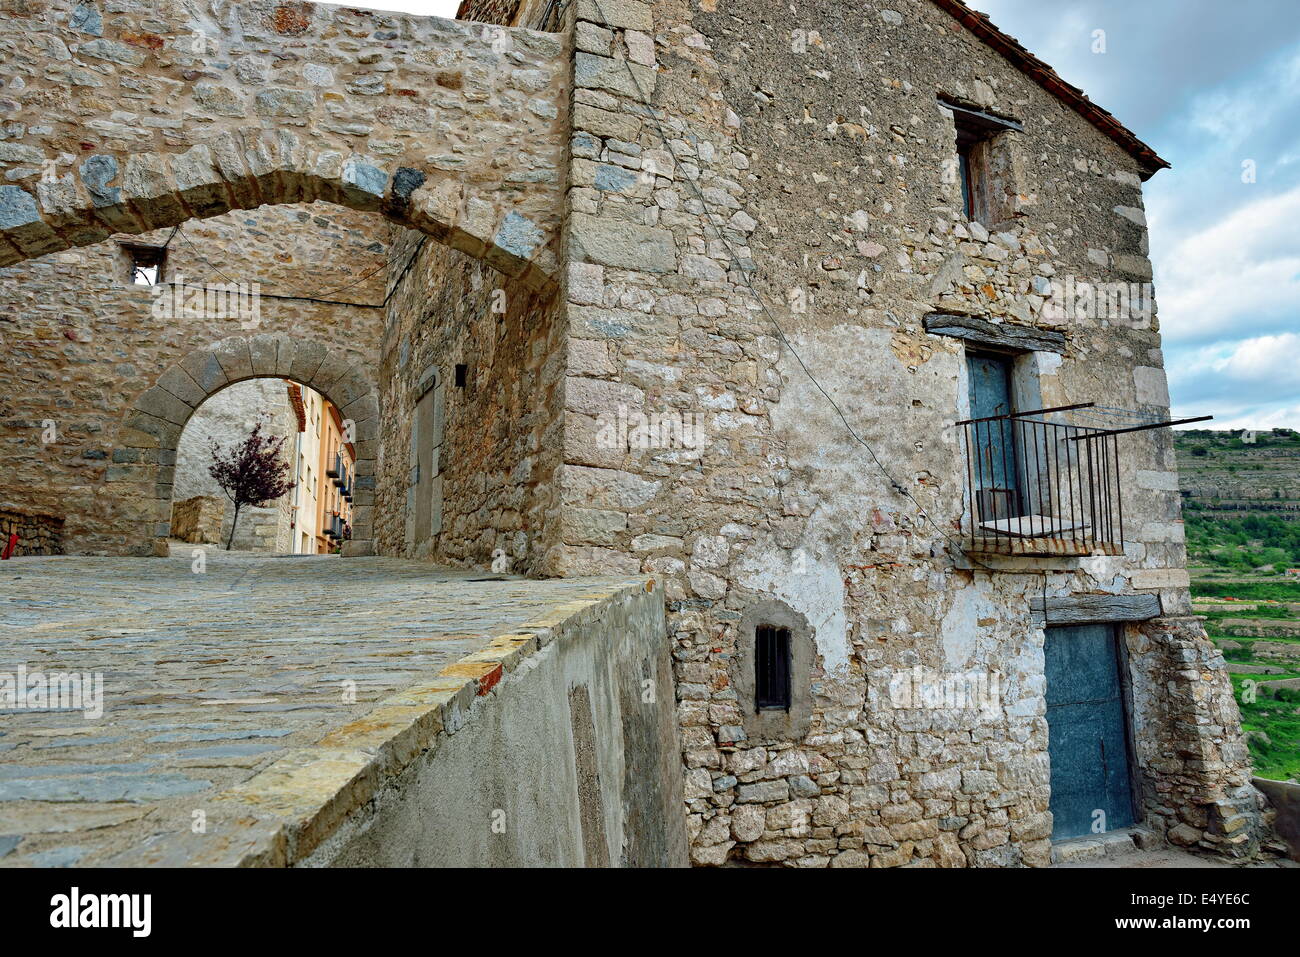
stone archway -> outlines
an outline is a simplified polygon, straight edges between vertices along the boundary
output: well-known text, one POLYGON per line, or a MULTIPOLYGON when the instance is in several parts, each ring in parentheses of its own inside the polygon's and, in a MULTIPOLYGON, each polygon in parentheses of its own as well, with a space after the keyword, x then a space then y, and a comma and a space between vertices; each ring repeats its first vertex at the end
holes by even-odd
POLYGON ((266 204, 326 201, 382 214, 479 259, 535 289, 553 285, 563 183, 568 67, 559 36, 529 30, 297 2, 256 1, 212 6, 211 16, 191 13, 183 5, 106 17, 92 0, 48 0, 0 20, 7 62, 23 83, 6 87, 1 103, 10 129, 21 131, 0 144, 0 162, 13 166, 0 190, 0 266, 107 239, 115 233, 140 233, 266 204), (295 55, 273 60, 265 51, 291 43, 295 55), (154 115, 149 106, 166 102, 166 115, 154 115))
POLYGON ((111 481, 135 483, 146 501, 153 539, 165 538, 169 532, 176 452, 184 425, 205 400, 228 386, 251 378, 280 377, 311 387, 338 407, 345 423, 351 423, 357 455, 353 518, 353 539, 344 545, 344 555, 373 554, 373 517, 379 414, 377 395, 373 382, 342 350, 330 348, 313 340, 284 333, 229 337, 187 355, 158 376, 157 383, 139 396, 124 419, 112 457, 119 466, 111 481))

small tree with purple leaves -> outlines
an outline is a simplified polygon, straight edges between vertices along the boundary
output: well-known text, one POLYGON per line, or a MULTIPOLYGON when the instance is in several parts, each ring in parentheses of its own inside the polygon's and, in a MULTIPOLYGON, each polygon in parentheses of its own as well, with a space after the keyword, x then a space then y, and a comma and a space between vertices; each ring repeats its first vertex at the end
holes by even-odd
POLYGON ((295 483, 285 480, 290 466, 281 456, 286 437, 268 435, 263 432, 264 420, 259 420, 244 440, 223 449, 215 440, 211 440, 210 453, 213 460, 208 472, 234 505, 235 512, 225 550, 230 550, 241 509, 246 506, 258 508, 265 507, 291 490, 295 483))

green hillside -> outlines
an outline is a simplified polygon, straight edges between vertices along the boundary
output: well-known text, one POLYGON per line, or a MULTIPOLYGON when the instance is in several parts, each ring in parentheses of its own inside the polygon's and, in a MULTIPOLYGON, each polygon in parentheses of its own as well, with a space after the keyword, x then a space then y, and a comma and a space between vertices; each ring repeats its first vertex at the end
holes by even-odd
POLYGON ((1300 778, 1300 675, 1300 575, 1290 571, 1300 568, 1300 434, 1289 430, 1257 432, 1195 430, 1177 433, 1175 443, 1180 473, 1194 606, 1228 663, 1256 771, 1260 776, 1283 780, 1300 778))

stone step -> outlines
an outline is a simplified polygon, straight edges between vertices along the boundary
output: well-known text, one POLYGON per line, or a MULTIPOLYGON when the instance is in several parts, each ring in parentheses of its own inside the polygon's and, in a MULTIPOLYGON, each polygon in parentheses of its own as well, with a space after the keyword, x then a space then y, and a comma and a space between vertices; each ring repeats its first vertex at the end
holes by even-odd
POLYGON ((1062 864, 1101 860, 1135 852, 1155 845, 1157 841, 1154 833, 1140 826, 1100 834, 1074 838, 1053 843, 1051 854, 1052 864, 1062 864))

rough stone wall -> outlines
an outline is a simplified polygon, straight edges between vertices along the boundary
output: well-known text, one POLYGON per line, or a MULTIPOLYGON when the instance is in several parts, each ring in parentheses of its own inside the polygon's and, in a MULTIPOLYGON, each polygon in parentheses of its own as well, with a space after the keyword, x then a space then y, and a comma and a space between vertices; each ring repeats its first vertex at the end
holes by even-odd
POLYGON ((522 26, 534 29, 558 29, 564 21, 564 8, 572 0, 500 0, 463 0, 457 12, 457 19, 476 21, 511 26, 522 26))
POLYGON ((555 478, 563 445, 560 437, 564 340, 560 312, 553 296, 538 295, 471 258, 431 242, 415 248, 418 237, 409 232, 397 246, 400 264, 417 255, 397 285, 388 307, 380 382, 382 435, 378 464, 376 511, 377 548, 383 553, 422 557, 453 564, 485 565, 503 557, 515 573, 547 574, 547 550, 559 531, 555 478), (407 542, 409 451, 417 385, 434 371, 443 397, 442 432, 436 465, 441 485, 441 529, 430 539, 407 542), (455 366, 465 365, 465 387, 455 385, 455 366))
POLYGON ((1153 619, 1127 631, 1127 642, 1135 676, 1134 725, 1142 795, 1148 822, 1157 826, 1174 843, 1241 857, 1253 854, 1260 838, 1258 797, 1251 785, 1250 759, 1225 662, 1219 649, 1208 640, 1198 618, 1153 619))
MULTIPOLYGON (((291 465, 298 424, 286 392, 285 381, 278 379, 252 379, 227 387, 203 403, 186 424, 177 451, 173 497, 175 501, 201 496, 226 497, 208 471, 212 459, 210 449, 214 440, 225 450, 244 439, 257 421, 263 420, 263 434, 284 439, 282 459, 291 465)), ((241 508, 231 548, 260 552, 283 553, 292 552, 292 492, 265 508, 241 508)), ((230 505, 223 515, 220 542, 224 545, 229 539, 235 509, 230 505)))
MULTIPOLYGON (((49 255, 0 270, 0 336, 7 361, 0 365, 0 455, 14 480, 11 496, 17 504, 66 517, 66 547, 71 554, 149 552, 155 524, 169 517, 172 460, 147 459, 125 423, 131 410, 174 362, 232 336, 273 333, 330 345, 373 378, 381 333, 386 238, 377 217, 327 204, 243 211, 187 225, 167 248, 166 276, 190 283, 261 282, 260 323, 246 330, 239 316, 177 317, 156 313, 157 300, 149 287, 129 285, 127 259, 115 241, 49 255), (276 296, 331 298, 361 305, 337 305, 276 296), (154 497, 160 478, 167 489, 161 500, 154 497), (344 289, 371 271, 376 277, 344 289)), ((132 240, 162 247, 171 231, 160 231, 132 240)), ((178 435, 187 410, 181 405, 180 422, 171 426, 178 435)))
POLYGON ((263 204, 325 200, 384 214, 541 286, 551 283, 562 144, 560 106, 564 98, 562 44, 552 34, 308 3, 253 0, 212 10, 131 2, 107 11, 92 0, 9 4, 0 14, 0 77, 4 82, 5 135, 0 151, 7 184, 0 187, 0 265, 104 239, 116 232, 136 233, 263 204))
POLYGON ((521 0, 463 0, 457 12, 457 19, 485 22, 512 26, 521 7, 521 0))
POLYGON ((197 544, 214 544, 222 542, 222 529, 226 503, 222 499, 212 496, 195 496, 190 498, 175 501, 172 508, 171 533, 173 538, 183 542, 197 544))
POLYGON ((64 554, 63 541, 63 519, 59 516, 0 506, 0 552, 6 548, 11 535, 17 534, 18 540, 12 556, 53 555, 64 554))
MULTIPOLYGON (((1157 592, 1167 615, 1186 614, 1188 595, 1171 439, 1160 431, 1124 438, 1125 555, 1084 559, 972 561, 955 547, 966 502, 963 451, 954 424, 968 409, 963 343, 924 332, 924 315, 950 311, 1066 335, 1064 350, 1026 355, 1016 379, 1046 407, 1086 401, 1162 414, 1168 407, 1156 321, 1056 320, 1043 305, 1052 279, 1135 282, 1150 277, 1137 161, 927 1, 859 4, 847 30, 841 3, 706 2, 579 0, 564 290, 569 313, 564 535, 556 566, 566 574, 645 570, 665 576, 675 651, 694 861, 715 864, 735 860, 803 866, 1048 864, 1050 828, 1042 631, 1027 609, 1042 594, 1157 592), (795 740, 747 740, 730 670, 746 608, 778 599, 810 623, 815 644, 810 732, 795 740), (1005 222, 967 224, 954 176, 955 128, 940 93, 1022 122, 1024 134, 1004 134, 995 172, 1005 222), (889 681, 917 666, 940 675, 976 673, 1001 677, 1001 706, 994 715, 891 706, 889 681), (703 414, 708 438, 703 449, 612 447, 599 441, 601 421, 622 406, 633 412, 703 414), (799 367, 794 348, 889 472, 883 473, 799 367), (750 282, 785 330, 786 344, 747 286, 750 282), (639 103, 650 90, 662 132, 639 103)), ((1182 773, 1204 782, 1238 778, 1245 765, 1230 724, 1214 723, 1221 746, 1210 767, 1183 761, 1182 773)), ((1226 688, 1206 692, 1225 712, 1234 709, 1226 688)))

